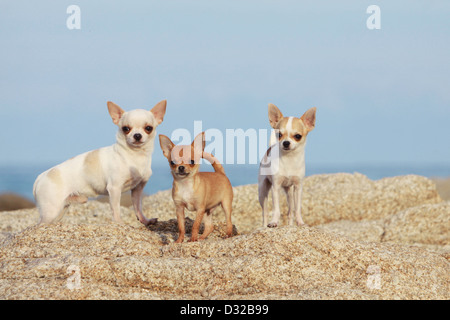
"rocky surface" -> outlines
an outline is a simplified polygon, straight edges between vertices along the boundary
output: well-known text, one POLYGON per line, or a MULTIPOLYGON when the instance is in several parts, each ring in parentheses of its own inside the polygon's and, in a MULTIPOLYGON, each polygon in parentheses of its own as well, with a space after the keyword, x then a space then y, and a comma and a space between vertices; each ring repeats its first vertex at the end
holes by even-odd
MULTIPOLYGON (((283 200, 281 227, 271 229, 261 227, 261 211, 257 198, 257 185, 235 187, 233 210, 234 237, 224 240, 225 219, 222 210, 216 210, 213 219, 217 229, 204 242, 176 244, 177 226, 170 190, 144 198, 144 211, 147 216, 159 219, 157 224, 146 228, 138 223, 131 208, 122 208, 123 225, 112 223, 109 204, 96 201, 70 206, 60 223, 36 227, 38 213, 36 209, 0 212, 0 299, 450 299, 450 203, 441 200, 432 181, 419 176, 403 176, 373 181, 360 174, 332 174, 307 177, 304 182, 303 217, 308 227, 286 226, 286 206, 283 200)), ((187 231, 189 234, 195 214, 187 212, 187 231)))
POLYGON ((34 202, 24 197, 14 193, 10 192, 5 192, 7 193, 1 193, 0 196, 0 211, 10 211, 15 210, 26 209, 35 207, 35 206, 34 202))

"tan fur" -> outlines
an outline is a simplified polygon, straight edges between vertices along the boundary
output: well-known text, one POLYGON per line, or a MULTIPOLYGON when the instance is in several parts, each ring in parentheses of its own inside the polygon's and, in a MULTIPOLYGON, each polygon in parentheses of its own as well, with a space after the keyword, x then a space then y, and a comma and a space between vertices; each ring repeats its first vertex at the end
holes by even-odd
POLYGON ((225 172, 223 167, 220 163, 217 158, 215 158, 212 154, 204 152, 203 151, 202 158, 203 158, 209 162, 213 167, 215 171, 216 172, 221 173, 225 175, 225 172))
POLYGON ((231 208, 233 197, 233 192, 231 184, 226 176, 222 165, 211 154, 202 152, 205 146, 204 133, 200 133, 194 140, 191 146, 175 146, 169 138, 163 135, 159 136, 161 147, 164 155, 169 161, 174 179, 173 183, 172 194, 173 200, 175 204, 179 230, 179 235, 176 243, 183 243, 185 232, 185 221, 184 210, 196 211, 197 215, 193 225, 192 234, 190 241, 197 241, 200 225, 204 217, 205 225, 204 233, 200 236, 200 240, 204 239, 212 232, 214 227, 212 223, 212 212, 217 206, 221 205, 226 215, 227 228, 226 233, 229 238, 232 233, 231 208), (216 172, 198 172, 200 166, 199 161, 203 157, 213 165, 216 172), (185 167, 182 172, 180 167, 185 167), (194 163, 190 162, 194 159, 194 163))
POLYGON ((50 170, 49 171, 47 175, 50 181, 51 181, 57 185, 61 185, 62 184, 62 180, 61 175, 59 169, 55 168, 54 168, 50 170))
POLYGON ((287 126, 290 117, 284 117, 273 127, 278 130, 282 135, 282 136, 277 138, 280 140, 287 137, 294 139, 295 134, 301 134, 304 138, 309 133, 308 128, 303 122, 303 120, 298 118, 292 117, 291 125, 292 127, 290 132, 289 133, 285 129, 287 126))
POLYGON ((283 115, 279 109, 273 104, 269 103, 269 121, 272 128, 275 128, 276 126, 283 117, 283 115))
POLYGON ((66 200, 66 204, 77 203, 82 203, 82 204, 87 202, 88 201, 88 197, 81 195, 83 196, 79 196, 71 195, 73 196, 69 196, 66 200))
POLYGON ((305 125, 306 127, 307 132, 309 132, 313 130, 315 126, 316 112, 316 108, 314 107, 312 108, 311 108, 304 113, 301 118, 300 118, 305 125))
POLYGON ((303 135, 301 136, 306 136, 306 135, 308 132, 307 128, 303 123, 302 121, 297 121, 300 120, 302 119, 295 118, 293 118, 298 120, 296 121, 292 121, 292 128, 293 132, 297 132, 301 134, 303 135))
POLYGON ((98 174, 101 170, 101 168, 99 158, 99 150, 94 150, 92 151, 87 153, 87 154, 84 160, 84 168, 86 175, 91 176, 99 175, 98 174))

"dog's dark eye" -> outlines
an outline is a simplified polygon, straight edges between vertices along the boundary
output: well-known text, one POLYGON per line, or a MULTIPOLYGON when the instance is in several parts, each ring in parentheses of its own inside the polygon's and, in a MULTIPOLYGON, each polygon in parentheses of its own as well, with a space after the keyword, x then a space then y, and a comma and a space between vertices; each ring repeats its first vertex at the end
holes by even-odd
POLYGON ((146 125, 145 130, 147 133, 148 134, 150 134, 152 132, 153 128, 152 126, 147 126, 146 125))
POLYGON ((129 133, 131 129, 127 126, 123 126, 125 127, 122 127, 122 131, 126 134, 128 134, 129 133))
POLYGON ((282 138, 282 134, 280 131, 278 134, 278 138, 281 139, 282 138))
POLYGON ((299 134, 297 134, 293 137, 298 141, 303 137, 299 134))
POLYGON ((191 165, 194 165, 195 163, 195 161, 193 160, 191 160, 191 165))
POLYGON ((170 163, 172 166, 175 165, 174 161, 170 161, 170 163))

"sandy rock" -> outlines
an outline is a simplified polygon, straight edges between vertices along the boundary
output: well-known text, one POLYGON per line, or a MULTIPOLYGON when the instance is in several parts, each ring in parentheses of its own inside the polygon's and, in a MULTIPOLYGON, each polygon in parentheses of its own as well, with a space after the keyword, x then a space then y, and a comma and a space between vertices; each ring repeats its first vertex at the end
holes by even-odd
POLYGON ((35 206, 34 202, 29 199, 17 194, 9 192, 5 193, 1 193, 0 196, 0 212, 3 211, 8 211, 24 209, 31 208, 35 207, 35 206))
MULTIPOLYGON (((39 215, 36 208, 0 213, 0 299, 450 299, 450 203, 441 201, 432 182, 426 178, 415 176, 396 177, 373 181, 360 174, 313 175, 305 180, 303 203, 305 220, 312 227, 283 226, 273 229, 261 228, 261 216, 256 185, 234 187, 233 211, 234 237, 224 240, 224 213, 216 209, 213 220, 216 228, 206 241, 192 243, 174 244, 178 231, 170 189, 144 198, 144 214, 150 218, 158 218, 158 223, 147 228, 137 221, 132 208, 122 207, 122 217, 126 224, 120 225, 112 222, 109 204, 93 201, 68 207, 62 221, 53 225, 35 226, 39 215)), ((187 240, 196 213, 186 211, 187 240)))
POLYGON ((162 245, 160 234, 145 229, 116 225, 72 225, 55 224, 43 227, 32 227, 6 240, 0 248, 0 298, 17 299, 29 298, 52 299, 143 298, 188 298, 192 299, 207 298, 220 299, 240 297, 265 298, 300 298, 393 299, 449 299, 450 270, 449 263, 438 255, 419 249, 389 244, 361 243, 314 228, 283 227, 275 229, 260 229, 250 234, 236 236, 228 240, 216 239, 204 242, 162 245), (78 273, 80 281, 78 288, 74 287, 74 278, 78 273))
MULTIPOLYGON (((412 175, 389 178, 373 181, 358 173, 352 174, 340 173, 334 174, 313 175, 305 178, 303 189, 302 208, 302 215, 307 225, 317 225, 340 220, 358 221, 363 220, 376 220, 398 212, 407 208, 429 203, 437 203, 442 201, 436 189, 434 182, 424 177, 412 175)), ((258 185, 235 186, 232 213, 233 224, 237 226, 240 233, 247 233, 262 225, 262 213, 258 198, 258 185)), ((176 217, 170 189, 145 198, 143 204, 144 210, 149 217, 157 217, 163 220, 167 220, 176 217)), ((287 225, 287 203, 282 192, 281 197, 281 225, 287 225)), ((224 221, 224 215, 222 210, 215 210, 214 215, 214 221, 224 221)), ((195 219, 195 213, 186 210, 186 216, 195 219)), ((271 209, 271 195, 268 202, 271 209)))
MULTIPOLYGON (((442 200, 437 192, 435 184, 430 180, 424 177, 412 175, 395 177, 373 181, 358 173, 352 174, 341 173, 335 174, 314 175, 305 178, 303 187, 302 214, 305 223, 309 225, 316 225, 343 220, 355 221, 366 220, 376 220, 398 212, 407 208, 430 203, 438 203, 442 200)), ((262 224, 262 213, 258 198, 258 190, 257 185, 234 187, 233 221, 238 227, 240 233, 250 232, 262 224)), ((282 192, 281 197, 281 225, 287 225, 287 202, 282 192)), ((268 202, 271 209, 271 195, 268 202)))
POLYGON ((407 209, 400 212, 385 219, 384 234, 382 241, 410 243, 418 243, 443 246, 450 245, 450 202, 444 202, 437 204, 427 204, 407 209))
POLYGON ((111 256, 131 255, 132 254, 158 256, 159 252, 153 252, 156 245, 162 245, 160 238, 154 233, 149 232, 143 225, 142 228, 135 228, 128 225, 121 225, 114 223, 102 225, 84 224, 57 223, 48 225, 32 226, 17 234, 12 235, 4 240, 4 245, 0 247, 0 257, 31 258, 43 258, 51 256, 94 256, 103 257, 104 255, 111 256), (6 251, 3 246, 10 247, 6 251))
POLYGON ((320 229, 336 233, 347 237, 351 239, 360 241, 377 242, 381 242, 385 231, 384 228, 384 219, 378 220, 368 220, 356 221, 344 220, 336 221, 316 226, 320 229))
POLYGON ((432 180, 436 185, 437 190, 443 200, 450 201, 450 177, 446 177, 448 178, 433 178, 432 180))
POLYGON ((13 234, 21 231, 27 227, 34 225, 38 222, 39 214, 36 208, 32 209, 25 209, 12 211, 8 211, 0 212, 0 243, 4 239, 13 234))
POLYGON ((305 192, 303 205, 304 211, 304 219, 307 224, 315 225, 344 219, 353 221, 364 220, 373 220, 380 219, 404 209, 427 203, 437 203, 442 201, 437 192, 435 184, 429 179, 419 176, 411 175, 388 178, 372 181, 365 176, 357 173, 353 174, 313 175, 305 180, 304 187, 305 192))
MULTIPOLYGON (((143 210, 147 217, 156 218, 160 220, 168 220, 176 217, 175 210, 175 206, 173 202, 171 190, 164 190, 156 193, 150 196, 144 197, 143 202, 143 210)), ((195 214, 185 209, 186 216, 195 219, 195 214)))
POLYGON ((425 204, 403 210, 397 213, 378 220, 367 220, 355 221, 341 220, 317 226, 319 228, 336 233, 358 241, 389 242, 408 244, 425 248, 438 252, 444 256, 450 255, 450 202, 443 202, 435 204, 425 204))

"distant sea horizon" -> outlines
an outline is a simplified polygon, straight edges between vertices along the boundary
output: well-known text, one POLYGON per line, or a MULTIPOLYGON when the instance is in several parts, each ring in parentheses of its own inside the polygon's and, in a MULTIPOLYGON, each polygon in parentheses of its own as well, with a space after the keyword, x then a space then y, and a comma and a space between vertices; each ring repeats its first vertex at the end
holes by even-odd
MULTIPOLYGON (((367 176, 370 180, 376 180, 388 177, 412 174, 424 176, 430 178, 450 178, 450 164, 343 164, 315 164, 313 163, 306 166, 306 176, 317 175, 315 174, 352 173, 357 172, 367 176)), ((0 165, 0 194, 7 193, 14 193, 20 195, 34 201, 32 190, 34 182, 39 174, 53 166, 44 164, 30 165, 24 165, 8 164, 6 165, 0 165)), ((232 185, 235 186, 257 183, 258 170, 259 164, 250 165, 233 164, 235 165, 224 165, 226 173, 232 185)), ((146 195, 150 195, 160 191, 171 189, 172 185, 172 178, 168 164, 162 164, 158 163, 152 165, 152 169, 153 173, 144 190, 146 195)), ((202 164, 201 171, 212 171, 212 167, 206 164, 202 164)))

